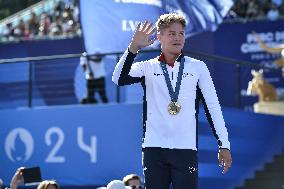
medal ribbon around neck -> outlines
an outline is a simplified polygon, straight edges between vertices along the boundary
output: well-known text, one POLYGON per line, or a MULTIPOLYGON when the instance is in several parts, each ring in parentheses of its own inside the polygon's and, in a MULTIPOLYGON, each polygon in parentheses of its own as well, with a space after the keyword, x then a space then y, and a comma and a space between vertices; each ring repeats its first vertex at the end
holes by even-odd
POLYGON ((178 76, 175 88, 175 92, 172 87, 170 79, 166 65, 166 63, 162 61, 160 64, 164 75, 167 86, 171 100, 171 102, 177 102, 179 94, 181 82, 183 73, 184 65, 184 58, 182 58, 180 64, 179 69, 178 76))

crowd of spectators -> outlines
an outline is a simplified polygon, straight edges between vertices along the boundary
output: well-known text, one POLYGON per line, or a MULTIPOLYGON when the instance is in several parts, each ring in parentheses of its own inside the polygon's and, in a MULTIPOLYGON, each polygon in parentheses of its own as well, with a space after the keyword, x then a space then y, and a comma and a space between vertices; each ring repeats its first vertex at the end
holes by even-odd
POLYGON ((237 0, 232 8, 229 12, 227 16, 227 20, 242 21, 252 20, 267 19, 273 21, 284 17, 284 0, 237 0))
POLYGON ((7 23, 5 28, 0 34, 1 41, 27 40, 33 39, 44 38, 52 38, 69 37, 79 35, 81 35, 81 32, 79 18, 79 14, 78 1, 71 1, 67 2, 62 0, 58 2, 58 3, 53 10, 49 12, 45 12, 39 15, 33 12, 30 16, 30 19, 25 22, 22 18, 14 27, 12 23, 7 23))
MULTIPOLYGON (((136 174, 128 174, 121 180, 113 180, 108 183, 106 187, 104 186, 97 188, 98 189, 143 189, 143 185, 142 180, 140 176, 136 174)), ((10 188, 6 187, 5 189, 14 189, 23 188, 27 182, 27 181, 31 181, 33 182, 28 182, 31 186, 35 184, 37 184, 38 183, 33 181, 36 179, 40 179, 41 181, 41 178, 34 178, 39 176, 38 175, 34 175, 34 173, 30 173, 26 174, 24 173, 26 169, 25 167, 21 167, 16 170, 16 171, 13 176, 10 183, 10 188)), ((58 183, 54 180, 42 180, 38 185, 36 189, 58 189, 60 188, 58 183)), ((0 185, 0 189, 2 185, 2 183, 1 182, 0 185)))

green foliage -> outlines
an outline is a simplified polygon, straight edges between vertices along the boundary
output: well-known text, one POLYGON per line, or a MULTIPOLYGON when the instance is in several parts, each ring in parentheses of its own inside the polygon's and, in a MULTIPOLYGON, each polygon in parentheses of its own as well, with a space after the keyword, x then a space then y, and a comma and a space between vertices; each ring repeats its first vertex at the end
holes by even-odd
POLYGON ((26 8, 40 1, 41 0, 0 0, 0 19, 2 19, 13 14, 26 8))
POLYGON ((9 9, 2 8, 4 9, 0 9, 0 20, 1 20, 6 17, 10 15, 10 13, 9 9))

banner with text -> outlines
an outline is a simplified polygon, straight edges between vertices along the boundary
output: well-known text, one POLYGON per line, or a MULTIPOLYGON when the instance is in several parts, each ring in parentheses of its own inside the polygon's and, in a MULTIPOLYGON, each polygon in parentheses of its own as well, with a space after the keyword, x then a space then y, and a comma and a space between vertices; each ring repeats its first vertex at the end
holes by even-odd
MULTIPOLYGON (((93 54, 97 52, 115 52, 124 51, 129 44, 134 31, 139 21, 143 22, 147 20, 153 23, 155 23, 161 14, 166 13, 175 12, 184 16, 188 24, 186 31, 186 36, 188 36, 205 31, 214 31, 222 21, 233 4, 234 0, 202 0, 204 1, 184 0, 106 0, 102 1, 88 0, 80 0, 80 16, 86 50, 89 54, 93 54)), ((159 43, 154 43, 153 47, 157 47, 159 43)))

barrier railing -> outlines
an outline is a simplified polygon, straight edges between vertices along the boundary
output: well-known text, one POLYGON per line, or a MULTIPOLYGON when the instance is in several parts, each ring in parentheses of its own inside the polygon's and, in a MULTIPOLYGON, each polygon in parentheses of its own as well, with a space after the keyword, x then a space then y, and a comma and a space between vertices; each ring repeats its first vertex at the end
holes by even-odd
MULTIPOLYGON (((34 92, 33 88, 34 78, 34 67, 40 62, 44 62, 48 61, 52 67, 52 64, 57 62, 54 66, 58 66, 58 60, 54 62, 54 60, 80 59, 81 54, 65 54, 63 55, 40 56, 36 57, 17 58, 7 59, 0 59, 0 65, 9 64, 19 64, 24 62, 28 66, 23 70, 27 70, 28 74, 27 81, 28 84, 27 104, 26 106, 30 107, 34 106, 33 102, 34 92)), ((279 69, 273 68, 269 68, 253 63, 246 61, 238 60, 230 58, 209 54, 200 52, 192 51, 184 51, 184 54, 201 60, 208 61, 213 61, 222 64, 228 64, 235 65, 237 74, 236 80, 237 86, 236 85, 237 91, 237 98, 236 107, 241 108, 241 67, 248 67, 254 69, 258 69, 263 68, 270 71, 276 71, 279 69)), ((100 54, 104 56, 109 56, 116 57, 115 59, 116 63, 124 52, 114 52, 110 53, 100 54)), ((119 87, 117 87, 115 93, 115 100, 118 104, 121 102, 121 92, 119 87)), ((140 54, 147 53, 155 53, 159 54, 160 50, 144 50, 139 52, 140 54)), ((57 71, 64 70, 66 66, 62 64, 57 71)), ((71 90, 67 92, 62 92, 58 91, 58 93, 66 93, 70 94, 73 93, 71 90)), ((45 77, 50 77, 48 76, 43 76, 39 75, 40 78, 45 77)), ((96 55, 90 55, 91 58, 96 55)), ((75 102, 74 99, 71 104, 75 102)), ((0 77, 0 83, 1 81, 1 75, 0 77)), ((56 80, 52 81, 56 83, 56 80)), ((68 105, 68 102, 64 103, 68 105)), ((46 87, 45 85, 41 88, 46 87)), ((2 96, 6 94, 4 93, 2 96)))

